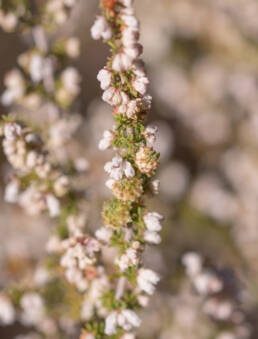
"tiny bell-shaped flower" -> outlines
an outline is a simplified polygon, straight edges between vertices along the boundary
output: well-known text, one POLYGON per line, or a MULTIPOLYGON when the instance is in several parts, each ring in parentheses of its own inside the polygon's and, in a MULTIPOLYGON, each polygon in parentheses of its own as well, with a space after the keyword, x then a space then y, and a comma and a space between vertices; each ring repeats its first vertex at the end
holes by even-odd
POLYGON ((102 16, 101 16, 97 18, 93 25, 91 29, 91 35, 93 39, 97 40, 103 38, 101 39, 107 40, 111 39, 112 35, 112 30, 109 24, 106 19, 102 16))
POLYGON ((105 69, 101 69, 103 70, 100 70, 97 76, 97 80, 101 83, 100 84, 101 89, 105 90, 109 88, 111 84, 112 78, 112 73, 109 71, 105 69))
POLYGON ((163 216, 156 212, 148 212, 143 218, 145 224, 148 230, 152 232, 157 232, 161 231, 162 227, 160 223, 160 222, 163 218, 163 216))
POLYGON ((145 269, 143 268, 139 270, 139 271, 137 279, 138 287, 143 291, 152 296, 155 290, 155 285, 159 282, 160 278, 157 273, 149 269, 145 269))

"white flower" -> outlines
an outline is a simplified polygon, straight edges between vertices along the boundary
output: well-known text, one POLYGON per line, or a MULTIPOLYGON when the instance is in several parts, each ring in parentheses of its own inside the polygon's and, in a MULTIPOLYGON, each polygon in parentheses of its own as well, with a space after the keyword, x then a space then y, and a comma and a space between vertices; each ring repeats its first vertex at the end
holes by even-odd
POLYGON ((155 285, 159 282, 160 278, 157 273, 149 269, 145 269, 143 268, 139 270, 139 271, 137 279, 138 286, 140 289, 148 294, 152 295, 154 293, 155 289, 155 285))
POLYGON ((69 67, 63 71, 61 75, 61 80, 64 86, 71 94, 76 95, 80 92, 80 81, 81 79, 79 74, 76 68, 72 67, 69 67))
POLYGON ((185 267, 186 267, 186 271, 189 276, 192 277, 199 273, 201 273, 200 272, 202 268, 202 259, 200 255, 198 253, 194 252, 189 252, 185 254, 184 254, 182 258, 182 262, 185 267))
POLYGON ((133 27, 126 27, 122 32, 122 39, 123 45, 127 47, 131 46, 135 44, 139 38, 139 30, 133 27))
POLYGON ((127 70, 131 67, 133 63, 133 59, 127 54, 123 52, 118 54, 113 58, 112 65, 112 69, 117 72, 119 72, 123 70, 127 70))
POLYGON ((111 191, 113 189, 113 185, 114 185, 116 181, 113 179, 108 179, 105 184, 107 188, 109 188, 111 191))
POLYGON ((59 215, 60 215, 61 211, 60 207, 60 203, 58 199, 52 194, 48 194, 46 197, 46 201, 49 212, 51 217, 55 217, 59 215))
POLYGON ((100 83, 100 85, 101 89, 106 90, 110 86, 112 79, 112 73, 109 71, 105 69, 101 69, 103 70, 100 70, 97 76, 97 78, 100 83))
POLYGON ((202 295, 217 293, 221 291, 223 287, 223 283, 216 275, 211 272, 207 271, 206 271, 199 274, 198 274, 194 277, 193 284, 197 291, 202 295))
POLYGON ((105 321, 105 329, 104 331, 106 335, 112 335, 116 334, 117 330, 117 313, 115 312, 113 312, 109 314, 105 321))
POLYGON ((113 158, 111 162, 107 162, 104 167, 104 170, 108 173, 109 173, 111 178, 115 180, 121 180, 123 176, 124 173, 126 177, 129 178, 133 177, 135 174, 135 172, 130 162, 126 161, 124 161, 122 157, 118 156, 117 156, 113 158))
POLYGON ((141 323, 141 321, 137 314, 133 311, 128 309, 125 309, 120 312, 116 312, 114 311, 110 313, 106 319, 105 324, 105 334, 109 335, 113 335, 117 333, 117 326, 118 326, 122 327, 125 331, 129 331, 133 328, 135 327, 139 327, 141 323))
POLYGON ((132 81, 132 85, 136 91, 143 95, 146 93, 147 89, 147 85, 149 84, 149 80, 148 79, 145 75, 146 74, 140 74, 142 75, 138 75, 135 80, 132 81))
POLYGON ((30 185, 25 191, 20 194, 19 201, 20 206, 24 208, 29 215, 37 215, 42 212, 46 208, 46 204, 42 196, 42 195, 35 186, 36 185, 30 185))
POLYGON ((10 32, 14 31, 18 23, 18 19, 16 15, 14 13, 10 12, 6 13, 1 10, 0 11, 0 25, 6 32, 10 32))
POLYGON ((128 309, 124 309, 117 315, 117 319, 118 325, 124 329, 124 330, 129 331, 133 329, 135 327, 139 327, 141 323, 141 321, 137 314, 133 311, 128 309))
POLYGON ((137 43, 134 44, 129 46, 128 46, 124 48, 124 53, 126 54, 134 60, 139 57, 142 53, 143 52, 143 48, 141 44, 137 43))
POLYGON ((151 181, 150 186, 151 184, 151 189, 152 193, 157 195, 159 193, 160 181, 159 179, 154 179, 156 180, 151 181))
POLYGON ((110 87, 106 90, 105 90, 102 96, 103 101, 107 102, 108 103, 113 106, 118 106, 121 104, 125 104, 129 102, 129 98, 126 94, 126 93, 120 91, 120 90, 113 87, 110 87))
POLYGON ((6 123, 4 127, 4 135, 7 140, 13 141, 18 137, 22 135, 22 130, 21 126, 15 123, 6 123))
POLYGON ((135 176, 135 171, 131 163, 127 161, 125 161, 124 164, 124 173, 127 178, 131 178, 135 176))
POLYGON ((26 166, 30 169, 32 169, 36 167, 36 165, 42 165, 44 159, 43 156, 38 154, 38 153, 34 151, 30 151, 27 153, 26 160, 26 166))
POLYGON ((117 180, 121 180, 123 176, 123 159, 119 156, 115 156, 117 157, 113 157, 112 161, 105 164, 104 169, 106 172, 110 174, 111 178, 117 180))
POLYGON ((203 307, 204 312, 210 316, 211 316, 219 320, 225 321, 230 319, 234 310, 234 306, 230 300, 221 300, 214 298, 209 298, 205 303, 203 307))
POLYGON ((8 298, 3 295, 0 295, 0 324, 5 325, 5 326, 8 325, 12 324, 15 320, 15 310, 8 298))
POLYGON ((107 149, 112 145, 112 141, 114 137, 114 136, 113 132, 109 130, 105 130, 103 134, 103 138, 100 141, 98 147, 101 151, 103 151, 107 149))
POLYGON ((33 53, 33 54, 30 61, 29 70, 31 78, 33 82, 38 82, 42 80, 43 76, 43 71, 44 61, 43 57, 39 54, 37 53, 33 53))
POLYGON ((44 306, 43 301, 40 295, 36 293, 27 293, 22 296, 21 301, 20 303, 23 310, 21 317, 23 324, 28 325, 35 325, 37 324, 43 319, 44 315, 44 306))
POLYGON ((128 248, 122 256, 116 260, 116 262, 121 270, 122 271, 124 272, 125 271, 131 266, 135 266, 139 264, 139 256, 136 250, 132 248, 128 248))
POLYGON ((102 227, 96 231, 95 236, 96 234, 97 239, 103 242, 108 243, 110 240, 113 234, 113 232, 111 228, 107 227, 103 226, 105 227, 102 227))
POLYGON ((163 219, 163 216, 156 212, 149 212, 143 217, 144 221, 145 224, 148 230, 152 232, 157 232, 161 231, 162 227, 159 221, 163 219))
POLYGON ((120 106, 118 112, 124 114, 126 114, 128 118, 132 118, 139 112, 147 112, 150 110, 152 98, 150 95, 146 95, 142 98, 138 98, 134 100, 129 101, 128 103, 124 103, 124 104, 120 106))
POLYGON ((126 9, 122 11, 121 19, 124 21, 125 26, 126 26, 130 27, 139 29, 139 23, 135 16, 133 14, 133 10, 129 9, 126 9))
POLYGON ((101 38, 105 40, 107 40, 111 39, 112 35, 112 30, 109 24, 106 19, 102 16, 99 16, 95 21, 91 29, 91 35, 93 39, 97 40, 101 38))
POLYGON ((132 7, 134 0, 120 0, 120 3, 124 5, 126 7, 132 7))
POLYGON ((155 232, 145 231, 144 234, 144 240, 147 242, 154 244, 160 244, 161 242, 161 238, 159 234, 155 232))
POLYGON ((19 70, 15 69, 6 74, 4 81, 5 86, 7 87, 3 94, 1 98, 3 105, 9 105, 15 101, 23 97, 24 93, 25 93, 26 85, 22 74, 19 70))
POLYGON ((142 53, 142 46, 138 43, 134 43, 133 45, 127 46, 125 47, 123 51, 115 55, 114 59, 113 57, 112 67, 115 71, 120 72, 118 71, 128 70, 133 64, 136 58, 138 58, 142 53))
POLYGON ((80 52, 80 42, 78 38, 72 37, 66 41, 66 46, 65 44, 66 51, 69 57, 73 58, 77 58, 79 56, 80 52))
POLYGON ((16 203, 18 200, 19 196, 19 192, 20 186, 19 181, 16 180, 12 180, 12 181, 8 183, 5 189, 4 200, 9 203, 16 203))
POLYGON ((143 134, 144 134, 144 135, 149 146, 153 146, 155 142, 157 137, 158 127, 156 126, 147 126, 143 134))
POLYGON ((86 279, 84 277, 81 271, 75 267, 71 267, 67 269, 65 273, 66 278, 70 283, 75 285, 80 292, 84 292, 86 291, 88 287, 88 283, 86 279))

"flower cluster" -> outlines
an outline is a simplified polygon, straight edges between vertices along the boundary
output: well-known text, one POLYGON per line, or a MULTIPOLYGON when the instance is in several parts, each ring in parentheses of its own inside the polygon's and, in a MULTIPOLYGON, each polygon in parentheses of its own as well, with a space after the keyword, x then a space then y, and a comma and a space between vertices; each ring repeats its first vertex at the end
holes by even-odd
POLYGON ((90 269, 96 262, 96 258, 95 253, 99 251, 101 246, 97 240, 93 238, 84 236, 80 238, 74 238, 70 237, 62 242, 62 247, 66 250, 65 254, 61 257, 61 266, 65 267, 66 271, 65 273, 67 280, 71 283, 75 284, 80 291, 84 291, 88 288, 87 277, 90 269))
POLYGON ((29 50, 18 57, 18 63, 19 67, 12 70, 7 73, 4 79, 5 90, 2 95, 1 100, 2 104, 6 106, 13 104, 21 104, 30 108, 38 108, 45 99, 50 100, 63 108, 68 108, 80 92, 80 77, 76 68, 70 66, 63 69, 64 58, 76 58, 79 54, 79 41, 75 38, 68 38, 68 39, 55 42, 51 49, 45 51, 41 50, 37 47, 29 50))
POLYGON ((42 9, 43 20, 45 25, 52 27, 52 26, 64 24, 68 18, 69 13, 75 4, 76 4, 77 0, 48 0, 42 9))
MULTIPOLYGON (((2 0, 0 7, 0 27, 7 32, 13 32, 18 26, 25 27, 29 27, 37 24, 37 20, 32 14, 35 9, 36 4, 31 4, 30 0, 2 0)), ((52 28, 58 25, 64 24, 67 19, 68 19, 69 13, 77 2, 77 0, 47 0, 39 10, 41 14, 42 22, 44 26, 52 28)))
POLYGON ((58 169, 53 166, 49 161, 43 147, 43 143, 39 136, 35 134, 28 128, 23 127, 20 123, 10 121, 1 124, 1 133, 4 137, 3 142, 3 150, 9 162, 16 171, 16 173, 6 187, 5 196, 5 200, 12 203, 18 202, 28 213, 34 215, 47 210, 52 218, 60 215, 61 209, 59 199, 62 199, 68 192, 69 182, 69 178, 61 173, 58 169))
MULTIPOLYGON (((30 128, 17 121, 11 121, 12 118, 8 118, 0 124, 0 133, 3 138, 3 147, 5 155, 15 171, 6 188, 5 198, 8 202, 17 203, 29 213, 34 215, 48 211, 50 217, 55 219, 57 226, 46 245, 48 256, 54 260, 59 259, 55 266, 59 275, 63 278, 80 293, 84 295, 80 307, 81 309, 79 319, 86 320, 95 315, 97 308, 102 316, 106 312, 101 302, 101 296, 109 286, 108 279, 104 269, 99 263, 98 256, 102 246, 99 240, 84 233, 86 221, 84 213, 79 209, 80 197, 72 190, 70 176, 63 174, 62 168, 56 166, 50 161, 44 145, 39 136, 33 133, 30 128)), ((37 292, 39 287, 44 289, 49 282, 49 273, 42 267, 34 273, 35 286, 30 286, 30 292, 20 290, 19 305, 22 311, 17 314, 18 319, 26 326, 33 326, 42 332, 46 331, 41 328, 46 325, 47 329, 53 325, 44 323, 50 320, 46 316, 46 311, 42 297, 37 292)), ((0 321, 5 325, 13 323, 16 318, 14 306, 5 294, 0 299, 0 321)))
POLYGON ((15 1, 17 0, 3 0, 1 1, 0 12, 0 25, 3 30, 7 32, 13 32, 20 23, 27 24, 31 23, 31 13, 30 2, 27 0, 15 1))
POLYGON ((107 64, 98 74, 97 78, 104 92, 102 97, 104 101, 113 106, 114 119, 116 124, 112 130, 105 130, 98 149, 105 150, 112 147, 116 153, 111 162, 106 163, 104 169, 109 175, 106 185, 113 193, 115 198, 105 203, 102 214, 104 226, 95 234, 103 244, 119 248, 119 255, 114 259, 120 278, 116 285, 115 302, 113 307, 109 308, 109 313, 105 321, 104 334, 121 338, 133 338, 132 330, 140 326, 141 321, 135 312, 135 305, 126 304, 121 308, 122 301, 128 292, 135 297, 139 305, 146 306, 149 295, 153 294, 160 278, 154 271, 144 268, 142 256, 146 244, 159 244, 161 240, 160 236, 162 216, 158 213, 148 211, 143 202, 143 198, 146 193, 158 190, 157 181, 152 180, 159 163, 159 154, 153 149, 158 129, 154 126, 145 127, 144 122, 151 105, 151 97, 147 93, 147 86, 149 82, 145 72, 143 62, 139 58, 142 53, 142 47, 139 42, 139 23, 135 16, 133 5, 133 1, 122 0, 118 1, 102 1, 103 14, 96 19, 91 31, 93 39, 102 39, 111 47, 112 55, 107 64), (123 337, 120 333, 121 329, 125 332, 123 337))
MULTIPOLYGON (((153 179, 159 163, 159 154, 154 150, 157 128, 152 126, 145 127, 145 119, 151 105, 151 97, 147 93, 148 79, 145 72, 143 63, 139 58, 142 52, 142 47, 139 43, 139 24, 134 14, 133 1, 102 1, 103 15, 98 17, 92 29, 92 36, 96 39, 103 39, 112 47, 112 55, 107 65, 97 76, 103 90, 103 100, 113 106, 115 125, 113 129, 105 132, 99 146, 102 151, 112 147, 116 153, 112 160, 106 163, 105 170, 109 176, 105 185, 113 191, 114 198, 105 202, 102 213, 103 225, 94 235, 85 233, 86 219, 80 207, 83 198, 72 185, 70 173, 61 166, 54 162, 42 138, 33 132, 32 128, 12 117, 5 118, 0 125, 0 134, 3 138, 3 150, 14 171, 5 191, 5 198, 8 202, 17 203, 32 215, 46 213, 58 224, 46 244, 48 256, 46 260, 53 267, 54 284, 58 284, 61 278, 62 290, 73 288, 74 295, 79 295, 76 313, 80 323, 85 322, 80 339, 114 338, 129 339, 135 338, 135 329, 140 326, 141 320, 136 312, 138 308, 147 306, 149 297, 153 295, 160 278, 158 274, 144 266, 143 254, 147 244, 158 244, 162 241, 160 236, 162 216, 156 212, 149 211, 144 202, 144 194, 158 192, 158 183, 153 179), (115 248, 115 267, 105 268, 105 251, 109 247, 115 248)), ((6 105, 17 104, 35 108, 42 107, 47 103, 53 108, 69 108, 79 91, 79 75, 73 67, 63 68, 66 57, 78 57, 78 42, 72 38, 56 42, 49 48, 38 28, 34 32, 36 47, 21 55, 18 61, 19 67, 8 74, 5 80, 6 87, 1 101, 6 105)), ((57 314, 54 319, 48 318, 48 301, 54 302, 52 293, 49 297, 47 286, 53 282, 44 269, 36 272, 33 285, 11 295, 10 299, 3 295, 0 300, 0 320, 5 324, 11 324, 16 317, 26 326, 30 326, 47 336, 58 337, 58 329, 69 327, 57 314)), ((43 9, 43 13, 52 13, 50 23, 62 23, 69 9, 76 1, 49 0, 43 9)), ((54 129, 63 131, 66 127, 63 121, 59 120, 61 126, 51 126, 46 135, 50 136, 54 129)), ((48 144, 60 145, 58 135, 48 144)), ((85 168, 85 163, 79 163, 73 167, 85 168)), ((76 336, 70 327, 71 338, 76 336)), ((59 298, 64 302, 63 293, 59 298)), ((72 313, 71 305, 66 306, 72 313)), ((34 338, 34 333, 28 336, 34 338)))
POLYGON ((228 272, 220 272, 213 268, 206 268, 203 262, 204 260, 197 252, 188 252, 183 255, 182 260, 183 265, 195 291, 203 298, 203 305, 201 310, 215 321, 234 324, 236 330, 241 327, 246 327, 248 330, 248 324, 246 315, 241 307, 244 302, 245 297, 243 291, 240 286, 237 279, 233 279, 232 273, 228 272))

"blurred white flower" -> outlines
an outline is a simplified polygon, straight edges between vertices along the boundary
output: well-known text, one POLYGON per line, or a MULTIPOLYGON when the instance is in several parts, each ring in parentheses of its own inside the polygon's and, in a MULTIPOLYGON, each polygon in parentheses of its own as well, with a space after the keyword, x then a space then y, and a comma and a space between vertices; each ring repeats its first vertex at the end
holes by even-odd
POLYGON ((91 28, 91 35, 93 39, 97 40, 101 38, 105 40, 107 40, 111 38, 112 36, 112 29, 107 21, 103 16, 99 16, 95 21, 92 27, 91 28))
POLYGON ((137 282, 139 289, 145 292, 150 295, 151 295, 154 293, 155 289, 155 285, 159 282, 160 278, 157 273, 149 269, 143 269, 143 268, 139 270, 137 278, 137 282))
POLYGON ((0 324, 5 325, 3 326, 10 325, 15 321, 15 311, 14 307, 8 298, 3 295, 0 295, 0 324))

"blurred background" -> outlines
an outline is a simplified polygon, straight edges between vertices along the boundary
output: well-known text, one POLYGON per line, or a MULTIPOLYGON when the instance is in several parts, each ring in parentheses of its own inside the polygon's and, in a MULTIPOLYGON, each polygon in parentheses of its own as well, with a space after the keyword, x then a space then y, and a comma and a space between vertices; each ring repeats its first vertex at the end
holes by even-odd
MULTIPOLYGON (((258 2, 253 0, 140 0, 135 2, 142 29, 141 42, 144 47, 144 58, 151 82, 150 92, 153 97, 153 107, 148 123, 159 126, 159 134, 156 146, 161 153, 161 165, 156 177, 160 180, 160 195, 147 203, 150 207, 165 215, 162 245, 148 249, 145 256, 146 264, 161 274, 162 281, 148 308, 143 313, 143 323, 137 336, 141 339, 258 339, 258 118, 258 2)), ((112 153, 99 151, 96 147, 104 129, 112 127, 111 107, 101 101, 101 91, 95 76, 105 63, 109 51, 103 44, 92 40, 90 36, 90 27, 98 10, 96 1, 86 1, 80 0, 74 9, 68 22, 57 31, 60 36, 76 35, 82 43, 82 53, 76 64, 82 77, 82 91, 78 102, 72 110, 80 115, 79 132, 69 141, 68 152, 88 158, 89 166, 87 173, 80 179, 85 188, 89 225, 94 229, 101 225, 100 214, 102 202, 110 195, 104 184, 106 179, 103 169, 104 162, 111 157, 112 153)), ((40 259, 51 226, 45 217, 28 217, 21 208, 3 201, 4 189, 10 170, 1 152, 0 175, 0 273, 0 286, 4 287, 12 281, 17 281, 40 259)), ((31 42, 29 37, 19 34, 8 34, 0 31, 0 89, 2 93, 4 73, 14 67, 18 55, 27 49, 31 42)), ((22 331, 18 325, 11 328, 0 328, 0 338, 9 339, 22 331)), ((34 112, 36 119, 45 119, 46 112, 34 112)), ((0 106, 1 114, 8 113, 4 107, 0 106)))

